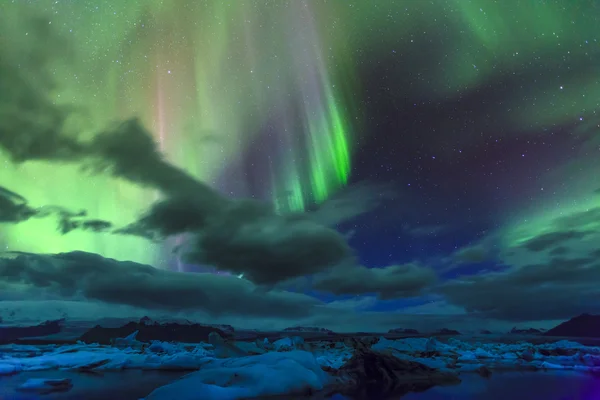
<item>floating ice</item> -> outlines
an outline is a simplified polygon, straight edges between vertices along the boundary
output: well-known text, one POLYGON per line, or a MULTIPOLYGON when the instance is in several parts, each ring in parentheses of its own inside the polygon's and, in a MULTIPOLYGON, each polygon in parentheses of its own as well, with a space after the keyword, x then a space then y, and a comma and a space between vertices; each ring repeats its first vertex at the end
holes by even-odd
POLYGON ((45 379, 33 378, 26 381, 18 387, 19 391, 39 392, 44 394, 58 391, 62 392, 71 389, 73 386, 71 379, 45 379))
MULTIPOLYGON (((296 391, 319 390, 332 379, 326 372, 337 370, 353 356, 354 348, 342 340, 305 343, 300 337, 283 338, 270 343, 267 339, 250 342, 235 342, 213 337, 210 343, 191 344, 159 342, 143 343, 136 340, 134 334, 126 338, 114 341, 113 345, 89 345, 82 343, 71 345, 46 345, 34 346, 12 345, 0 346, 0 376, 17 374, 23 371, 61 370, 84 371, 116 371, 128 369, 153 370, 184 370, 192 372, 177 381, 160 388, 148 395, 147 400, 173 399, 200 398, 236 399, 272 395, 286 395, 296 391)), ((434 338, 410 338, 391 340, 382 337, 371 346, 373 351, 391 354, 401 359, 417 362, 436 369, 466 373, 500 370, 531 370, 564 369, 600 372, 600 347, 585 346, 575 342, 561 341, 536 345, 524 342, 510 344, 494 343, 471 343, 454 339, 443 343, 434 338)), ((29 383, 33 389, 35 382, 50 391, 51 381, 38 380, 29 383)))
POLYGON ((206 365, 202 370, 189 374, 170 384, 157 389, 148 396, 145 400, 192 400, 200 398, 204 400, 230 400, 263 396, 288 395, 296 393, 304 393, 308 390, 322 390, 329 379, 326 373, 322 371, 314 356, 310 353, 303 351, 290 351, 285 353, 270 353, 227 360, 219 360, 206 365))

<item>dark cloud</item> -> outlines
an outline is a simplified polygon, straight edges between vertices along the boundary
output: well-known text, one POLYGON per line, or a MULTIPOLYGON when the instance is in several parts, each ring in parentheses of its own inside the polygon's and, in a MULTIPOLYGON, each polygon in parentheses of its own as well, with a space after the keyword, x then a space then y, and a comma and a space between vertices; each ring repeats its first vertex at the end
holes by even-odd
POLYGON ((54 255, 19 254, 12 258, 0 258, 0 282, 6 291, 10 287, 20 290, 32 289, 39 294, 43 292, 67 299, 81 298, 115 304, 120 304, 149 309, 177 312, 183 311, 202 312, 217 316, 229 315, 242 315, 250 317, 266 317, 297 318, 310 316, 313 307, 320 304, 316 299, 304 295, 277 291, 261 292, 249 281, 235 277, 210 274, 184 273, 161 270, 145 265, 129 262, 121 262, 90 253, 74 252, 54 255))
POLYGON ((0 187, 0 223, 17 223, 25 221, 37 214, 36 210, 27 205, 27 200, 23 197, 5 188, 0 187))
POLYGON ((597 284, 600 279, 600 266, 596 258, 590 257, 575 259, 566 259, 555 257, 547 263, 514 267, 504 272, 494 272, 453 280, 440 285, 439 292, 445 296, 450 303, 463 307, 470 312, 480 314, 485 317, 516 321, 533 321, 569 318, 583 312, 600 312, 600 291, 597 284))
POLYGON ((180 197, 174 197, 159 201, 153 204, 146 214, 134 223, 118 230, 114 233, 148 236, 165 237, 179 233, 199 231, 205 227, 209 218, 192 198, 180 197))
POLYGON ((563 246, 558 246, 560 247, 556 247, 549 251, 549 254, 553 256, 562 256, 568 253, 569 253, 569 249, 567 247, 563 246))
MULTIPOLYGON (((68 134, 64 123, 73 111, 56 106, 49 96, 51 81, 46 73, 52 57, 58 54, 63 41, 49 30, 47 22, 33 20, 31 40, 13 52, 23 54, 16 65, 10 51, 0 52, 0 149, 8 153, 14 162, 21 163, 33 160, 79 164, 86 172, 108 174, 144 186, 159 189, 167 199, 155 205, 138 221, 113 233, 138 235, 153 239, 160 239, 170 235, 190 231, 196 234, 195 240, 186 247, 188 260, 213 265, 219 269, 243 274, 258 283, 273 284, 283 280, 321 271, 348 259, 351 253, 344 237, 324 225, 331 225, 372 207, 384 193, 383 189, 375 195, 364 186, 349 190, 342 201, 334 200, 310 215, 277 215, 270 206, 250 201, 230 200, 163 159, 151 135, 134 119, 117 123, 85 141, 78 133, 68 134), (35 42, 42 37, 44 42, 35 42)), ((81 221, 73 219, 84 215, 60 212, 60 231, 64 234, 76 228, 102 232, 112 227, 108 221, 96 220, 81 221)), ((2 196, 1 211, 19 222, 30 217, 33 211, 17 199, 2 196)))
MULTIPOLYGON (((338 304, 309 306, 310 315, 297 317, 285 315, 285 309, 280 316, 240 315, 233 314, 217 316, 191 310, 152 310, 112 304, 95 301, 52 299, 34 299, 30 296, 24 301, 20 296, 4 299, 4 290, 0 295, 3 299, 0 317, 10 316, 10 320, 30 325, 47 320, 67 317, 67 321, 75 321, 78 328, 100 324, 106 326, 119 326, 128 321, 146 316, 159 321, 177 321, 186 320, 214 324, 231 324, 237 329, 258 329, 266 331, 280 330, 292 326, 317 326, 331 329, 337 332, 386 332, 390 329, 400 327, 417 329, 423 332, 430 332, 444 327, 458 330, 462 332, 485 329, 505 331, 518 324, 474 317, 473 315, 456 313, 448 314, 443 307, 439 307, 441 312, 421 312, 413 313, 402 310, 391 312, 362 311, 363 305, 356 308, 338 304)), ((364 306, 370 307, 366 302, 364 306)))
POLYGON ((498 262, 507 267, 504 271, 480 272, 478 275, 451 280, 440 285, 434 290, 445 296, 449 303, 463 307, 470 312, 481 317, 515 321, 535 321, 565 319, 585 312, 600 313, 600 291, 597 284, 600 279, 599 247, 600 227, 600 208, 593 208, 583 211, 566 214, 548 221, 553 231, 546 231, 525 241, 498 252, 498 262))
POLYGON ((600 248, 599 248, 590 252, 589 256, 595 259, 600 259, 600 248))
POLYGON ((445 257, 440 258, 436 263, 439 267, 437 269, 440 274, 444 274, 452 271, 463 270, 468 267, 476 266, 478 265, 482 267, 485 262, 485 268, 489 268, 493 266, 489 264, 489 261, 494 260, 496 251, 494 249, 494 244, 491 235, 475 243, 459 248, 445 257))
POLYGON ((193 199, 177 197, 165 200, 153 206, 151 210, 137 222, 117 231, 120 233, 135 234, 151 238, 158 238, 178 233, 187 232, 194 233, 188 244, 178 250, 182 255, 186 262, 214 266, 221 270, 243 275, 257 284, 272 285, 309 274, 317 273, 353 258, 351 250, 344 237, 334 230, 323 225, 316 223, 302 214, 277 215, 269 205, 261 202, 249 200, 230 200, 221 202, 222 208, 207 214, 201 204, 197 204, 193 199))
POLYGON ((339 295, 361 295, 374 293, 382 300, 412 297, 419 295, 425 289, 433 284, 437 278, 433 270, 414 264, 404 264, 402 265, 394 265, 383 268, 369 268, 354 265, 344 266, 339 266, 321 275, 315 276, 313 285, 316 290, 323 291, 339 295))
POLYGON ((85 210, 76 212, 57 206, 46 206, 35 208, 29 206, 27 201, 24 197, 5 188, 0 187, 0 223, 20 223, 28 220, 32 218, 39 218, 56 217, 58 222, 57 230, 64 234, 76 229, 98 232, 107 232, 112 226, 111 222, 95 219, 86 219, 87 213, 85 210))
POLYGON ((13 25, 9 15, 2 15, 0 19, 0 37, 11 38, 10 42, 3 40, 0 52, 0 149, 4 149, 15 163, 31 160, 66 160, 78 157, 84 150, 78 141, 64 134, 65 121, 72 110, 56 105, 50 97, 50 91, 55 87, 50 72, 52 60, 71 56, 69 43, 65 41, 52 30, 47 20, 32 18, 22 20, 20 30, 29 34, 16 37, 15 32, 10 30, 13 25))
POLYGON ((97 134, 87 147, 87 156, 83 161, 86 168, 95 173, 108 173, 116 177, 128 180, 137 184, 158 189, 168 197, 189 197, 197 204, 198 209, 204 210, 208 213, 220 208, 224 200, 220 195, 205 184, 195 179, 184 171, 172 165, 165 161, 150 133, 143 127, 137 119, 131 119, 125 122, 117 123, 111 128, 97 134))
POLYGON ((252 201, 232 202, 225 213, 209 222, 197 237, 193 249, 186 255, 187 261, 213 265, 228 271, 241 274, 258 284, 273 284, 309 274, 313 274, 353 258, 352 253, 344 237, 334 230, 313 222, 303 216, 291 215, 278 216, 262 204, 252 201))
POLYGON ((533 252, 540 252, 552 250, 554 255, 558 255, 566 253, 568 248, 576 241, 586 238, 600 231, 600 206, 582 211, 573 212, 555 218, 550 221, 550 225, 553 230, 533 237, 525 242, 522 247, 533 252))
MULTIPOLYGON (((142 127, 137 119, 116 123, 90 140, 84 140, 78 132, 68 132, 66 122, 69 117, 79 111, 72 108, 59 106, 49 97, 54 84, 51 78, 52 61, 70 54, 68 41, 56 34, 46 20, 31 18, 22 20, 23 25, 20 30, 29 29, 28 35, 23 35, 24 39, 11 41, 12 46, 2 46, 0 53, 0 149, 4 150, 15 163, 31 161, 68 162, 78 163, 93 173, 107 173, 146 186, 157 188, 167 195, 192 195, 208 209, 217 207, 221 197, 204 184, 196 180, 183 171, 169 164, 164 160, 150 134, 142 127)), ((5 19, 10 18, 4 15, 0 21, 0 26, 11 26, 5 19)), ((9 30, 2 35, 14 36, 9 30)))
POLYGON ((385 332, 393 328, 412 328, 424 332, 430 332, 444 328, 456 329, 463 332, 470 331, 477 331, 483 329, 496 329, 500 325, 504 331, 511 328, 511 324, 506 325, 499 321, 481 318, 468 314, 406 313, 402 310, 395 312, 377 312, 349 310, 336 307, 319 307, 314 315, 300 323, 306 326, 318 326, 328 328, 340 332, 385 332))
POLYGON ((386 201, 395 199, 399 194, 392 185, 383 183, 362 182, 342 189, 337 193, 319 205, 313 210, 307 213, 307 216, 321 224, 329 226, 333 226, 352 219, 367 212, 371 211, 382 205, 386 201))
POLYGON ((461 248, 452 254, 452 259, 455 264, 462 265, 466 265, 482 263, 490 259, 490 252, 488 248, 482 245, 474 245, 461 248))
POLYGON ((559 231, 542 234, 526 241, 523 245, 528 250, 536 252, 544 251, 559 246, 565 242, 586 237, 589 233, 575 230, 569 230, 567 231, 559 231))
POLYGON ((584 228, 593 224, 598 228, 600 228, 600 207, 596 207, 583 211, 575 212, 565 215, 556 218, 553 222, 554 226, 558 229, 563 231, 575 229, 580 229, 584 228))

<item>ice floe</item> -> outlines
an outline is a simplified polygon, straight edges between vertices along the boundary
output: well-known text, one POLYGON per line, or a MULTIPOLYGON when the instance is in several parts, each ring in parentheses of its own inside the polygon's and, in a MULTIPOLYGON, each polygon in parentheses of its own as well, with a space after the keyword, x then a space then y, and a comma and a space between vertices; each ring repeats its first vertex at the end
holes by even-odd
MULTIPOLYGON (((337 375, 355 354, 355 346, 352 341, 339 338, 324 341, 308 342, 297 336, 285 337, 272 342, 266 339, 246 342, 232 342, 215 335, 209 337, 209 343, 189 344, 154 341, 149 343, 139 342, 134 334, 108 345, 78 343, 71 345, 0 345, 0 375, 13 375, 24 371, 67 370, 86 372, 97 371, 116 371, 130 369, 153 370, 190 370, 189 374, 148 394, 147 400, 199 398, 208 399, 233 399, 306 392, 321 390, 334 381, 337 375)), ((403 360, 414 369, 415 363, 443 372, 456 374, 476 372, 485 375, 497 370, 533 370, 566 369, 578 371, 600 371, 600 347, 588 346, 566 340, 536 345, 526 342, 508 344, 470 342, 453 339, 443 342, 433 338, 410 338, 391 340, 382 337, 365 344, 369 351, 403 360)), ((51 391, 68 389, 70 382, 35 380, 26 382, 21 390, 51 391)))
POLYGON ((317 391, 322 390, 330 379, 317 362, 310 352, 294 350, 286 353, 273 352, 260 355, 214 361, 205 365, 201 370, 191 373, 172 383, 157 389, 148 396, 146 400, 171 400, 175 398, 182 400, 192 400, 200 398, 206 400, 229 400, 262 396, 302 394, 312 390, 317 391))

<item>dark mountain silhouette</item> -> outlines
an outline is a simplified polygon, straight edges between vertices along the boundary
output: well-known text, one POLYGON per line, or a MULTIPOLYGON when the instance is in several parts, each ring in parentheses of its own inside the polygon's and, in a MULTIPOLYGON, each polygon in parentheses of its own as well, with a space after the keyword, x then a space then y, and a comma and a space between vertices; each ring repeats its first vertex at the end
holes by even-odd
POLYGON ((600 338, 600 315, 593 315, 584 313, 558 325, 547 331, 542 335, 549 336, 580 337, 587 337, 600 338))
POLYGON ((541 334, 542 332, 541 330, 533 328, 519 329, 515 327, 513 327, 509 333, 512 334, 533 334, 531 335, 537 334, 541 334))
POLYGON ((395 329, 391 329, 387 332, 390 334, 419 334, 419 331, 415 329, 409 328, 393 328, 395 329))
POLYGON ((289 327, 284 329, 283 332, 309 332, 322 333, 333 334, 334 332, 328 329, 324 328, 314 327, 310 327, 297 326, 293 327, 289 327))
POLYGON ((9 343, 22 338, 41 337, 60 333, 63 327, 64 319, 59 319, 61 320, 46 321, 38 325, 32 326, 26 326, 22 327, 18 326, 8 326, 0 327, 0 343, 9 343))
POLYGON ((214 332, 218 333, 221 337, 228 338, 230 334, 221 329, 215 327, 197 324, 189 324, 167 323, 163 324, 155 322, 151 324, 149 319, 143 319, 138 322, 131 322, 116 328, 106 328, 99 325, 89 330, 82 335, 80 339, 83 342, 88 343, 111 344, 115 339, 124 338, 137 331, 139 331, 135 339, 141 342, 149 342, 155 340, 169 342, 176 342, 191 343, 208 342, 209 333, 214 332))
POLYGON ((460 335, 461 333, 459 331, 451 329, 445 328, 443 328, 439 330, 434 332, 435 335, 460 335))

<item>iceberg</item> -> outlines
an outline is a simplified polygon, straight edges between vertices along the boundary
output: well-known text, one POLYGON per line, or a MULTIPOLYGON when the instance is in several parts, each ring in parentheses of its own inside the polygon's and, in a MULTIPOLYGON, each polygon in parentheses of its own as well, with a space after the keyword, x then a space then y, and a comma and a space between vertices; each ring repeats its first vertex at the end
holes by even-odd
MULTIPOLYGON (((237 341, 222 338, 217 334, 209 335, 208 342, 194 343, 165 342, 156 340, 141 343, 134 332, 123 339, 113 340, 111 344, 92 344, 80 342, 73 344, 18 345, 14 344, 0 346, 0 376, 51 370, 63 370, 86 373, 93 372, 133 370, 183 371, 189 373, 178 379, 149 393, 146 400, 199 398, 208 399, 237 399, 280 395, 285 396, 320 392, 343 393, 345 387, 357 388, 370 379, 383 379, 391 390, 410 383, 414 387, 419 382, 427 386, 454 382, 463 374, 476 373, 486 377, 495 371, 518 370, 567 370, 587 372, 600 372, 600 347, 583 345, 576 342, 562 340, 552 343, 534 344, 527 342, 510 343, 473 343, 453 338, 443 342, 435 338, 404 338, 392 340, 383 337, 364 340, 352 338, 335 338, 305 343, 301 337, 291 336, 274 340, 237 341), (365 363, 372 363, 376 368, 364 367, 365 363)), ((68 383, 34 378, 19 390, 39 391, 64 390, 69 384, 77 385, 76 380, 68 383)))

